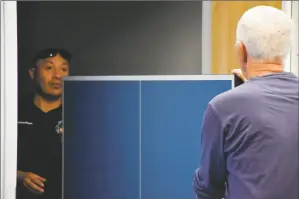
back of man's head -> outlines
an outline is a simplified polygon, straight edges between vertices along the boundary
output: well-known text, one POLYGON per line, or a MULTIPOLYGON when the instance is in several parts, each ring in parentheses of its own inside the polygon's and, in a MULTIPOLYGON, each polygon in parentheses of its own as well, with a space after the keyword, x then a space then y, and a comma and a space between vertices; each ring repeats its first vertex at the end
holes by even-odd
POLYGON ((292 44, 294 33, 294 25, 292 19, 285 13, 283 11, 273 7, 267 6, 258 6, 253 8, 246 11, 238 22, 236 34, 237 39, 237 43, 242 42, 246 49, 248 57, 257 60, 271 60, 279 58, 284 59, 289 52, 292 44))

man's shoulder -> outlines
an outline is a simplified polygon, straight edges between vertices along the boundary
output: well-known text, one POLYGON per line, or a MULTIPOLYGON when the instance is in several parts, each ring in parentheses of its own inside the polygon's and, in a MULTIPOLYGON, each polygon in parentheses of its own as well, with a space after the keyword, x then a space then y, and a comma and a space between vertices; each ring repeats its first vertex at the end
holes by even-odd
POLYGON ((244 84, 227 91, 220 94, 213 98, 210 103, 215 104, 227 102, 232 102, 230 101, 235 100, 237 99, 251 96, 249 91, 247 83, 244 84))
POLYGON ((259 89, 253 85, 248 84, 250 83, 246 83, 242 85, 225 92, 218 95, 211 100, 209 104, 216 112, 221 111, 227 112, 234 111, 236 110, 234 109, 240 109, 244 104, 248 104, 257 100, 254 99, 258 96, 257 92, 259 92, 259 89))
POLYGON ((26 112, 31 109, 32 109, 33 105, 33 95, 31 93, 27 93, 29 94, 26 94, 19 96, 18 101, 18 111, 21 115, 23 113, 21 112, 26 112))
POLYGON ((23 97, 19 97, 18 102, 18 104, 19 108, 26 107, 31 104, 33 104, 33 100, 32 97, 26 96, 21 96, 23 97))

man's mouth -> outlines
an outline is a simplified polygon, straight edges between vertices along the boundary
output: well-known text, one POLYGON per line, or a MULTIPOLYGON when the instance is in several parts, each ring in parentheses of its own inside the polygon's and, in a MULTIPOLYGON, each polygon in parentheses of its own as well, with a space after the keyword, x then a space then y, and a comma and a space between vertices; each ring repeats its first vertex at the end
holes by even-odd
POLYGON ((57 89, 61 88, 63 86, 59 83, 52 83, 51 86, 57 89))

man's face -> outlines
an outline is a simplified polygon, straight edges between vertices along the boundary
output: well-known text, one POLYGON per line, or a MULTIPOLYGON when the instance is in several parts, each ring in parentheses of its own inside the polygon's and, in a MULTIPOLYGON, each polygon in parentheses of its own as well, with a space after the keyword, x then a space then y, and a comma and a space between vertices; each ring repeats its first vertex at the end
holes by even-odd
POLYGON ((51 57, 40 60, 36 63, 36 68, 29 71, 31 78, 36 82, 39 87, 40 91, 49 96, 56 97, 60 97, 62 94, 62 78, 69 75, 69 63, 62 57, 58 54, 54 57, 51 57))

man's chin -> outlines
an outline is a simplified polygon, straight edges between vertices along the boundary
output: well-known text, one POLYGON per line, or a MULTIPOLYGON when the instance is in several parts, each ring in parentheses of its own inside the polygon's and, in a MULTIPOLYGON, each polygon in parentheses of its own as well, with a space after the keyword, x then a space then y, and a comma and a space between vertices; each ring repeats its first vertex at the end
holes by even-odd
POLYGON ((62 93, 41 93, 40 95, 46 99, 52 101, 54 101, 60 99, 62 97, 62 93))

